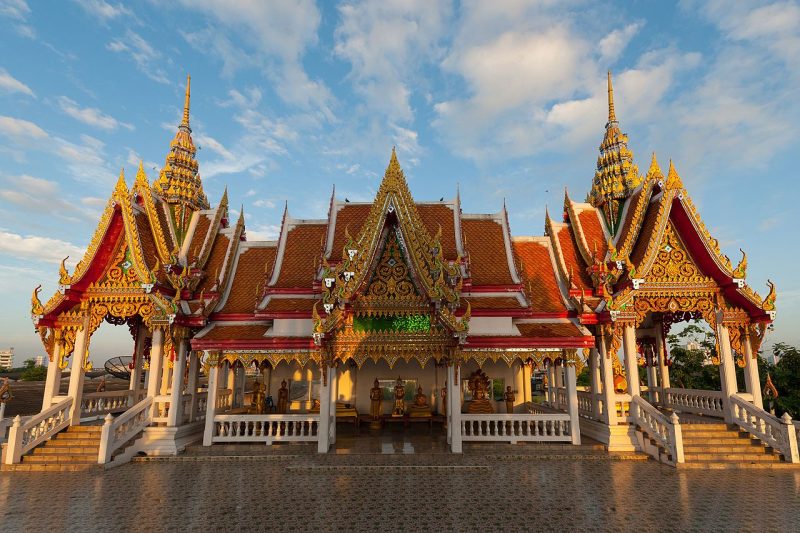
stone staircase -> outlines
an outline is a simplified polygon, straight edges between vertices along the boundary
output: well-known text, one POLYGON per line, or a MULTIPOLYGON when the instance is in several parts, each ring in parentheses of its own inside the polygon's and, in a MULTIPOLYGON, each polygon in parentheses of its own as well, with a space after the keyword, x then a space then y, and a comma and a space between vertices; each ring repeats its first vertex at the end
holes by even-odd
POLYGON ((679 464, 678 468, 699 469, 765 468, 778 468, 793 467, 790 463, 784 462, 782 456, 763 444, 760 440, 752 438, 748 433, 741 432, 738 427, 719 422, 709 422, 698 423, 681 423, 682 428, 685 463, 679 464))
POLYGON ((22 471, 78 471, 103 467, 97 463, 102 425, 82 425, 69 427, 22 457, 20 464, 10 465, 3 465, 3 470, 22 471))

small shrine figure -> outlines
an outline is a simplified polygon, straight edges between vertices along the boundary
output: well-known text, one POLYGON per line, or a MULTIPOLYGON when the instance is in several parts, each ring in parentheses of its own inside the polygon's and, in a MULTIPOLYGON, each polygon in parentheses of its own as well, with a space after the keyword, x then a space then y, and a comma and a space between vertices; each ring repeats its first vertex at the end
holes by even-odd
POLYGON ((515 395, 511 388, 511 386, 507 386, 506 390, 504 394, 504 398, 506 406, 507 413, 512 414, 514 410, 515 395))
POLYGON ((379 420, 382 415, 382 405, 383 393, 379 385, 377 377, 374 381, 373 387, 370 391, 370 399, 371 403, 370 408, 370 415, 373 421, 379 420))
POLYGON ((405 387, 401 378, 398 376, 394 389, 395 399, 395 403, 394 408, 392 412, 392 417, 400 417, 404 416, 405 412, 405 403, 404 399, 405 395, 405 387))
POLYGON ((4 419, 4 414, 6 403, 13 398, 9 382, 9 378, 5 377, 2 382, 2 385, 0 385, 0 420, 4 419))
POLYGON ((488 392, 491 382, 484 372, 480 368, 471 374, 468 379, 468 386, 472 394, 473 400, 467 404, 467 413, 481 413, 485 414, 494 413, 494 409, 488 397, 488 392))
POLYGON ((280 389, 279 389, 278 393, 277 412, 280 414, 286 414, 288 410, 289 397, 289 393, 286 380, 282 380, 280 389))
POLYGON ((410 417, 431 417, 431 409, 426 395, 425 395, 421 386, 418 386, 414 401, 414 402, 410 408, 410 417))
POLYGON ((265 384, 261 383, 257 380, 253 384, 252 396, 251 397, 252 410, 257 414, 264 414, 266 411, 266 397, 265 399, 266 388, 265 384))
POLYGON ((445 381, 445 386, 443 387, 441 391, 442 405, 442 413, 444 417, 447 417, 447 384, 445 381))
POLYGON ((95 392, 105 392, 106 388, 106 381, 104 377, 99 383, 97 387, 95 392))

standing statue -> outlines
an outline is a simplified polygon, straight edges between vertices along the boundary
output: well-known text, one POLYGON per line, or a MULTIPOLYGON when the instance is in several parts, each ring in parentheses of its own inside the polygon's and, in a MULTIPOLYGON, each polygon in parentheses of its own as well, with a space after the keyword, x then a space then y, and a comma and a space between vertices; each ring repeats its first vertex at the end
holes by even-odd
POLYGON ((252 408, 256 414, 264 414, 266 411, 266 397, 265 399, 266 388, 265 384, 261 383, 257 380, 256 380, 253 385, 251 400, 252 408))
POLYGON ((395 387, 394 386, 395 402, 394 408, 391 416, 400 417, 404 416, 405 412, 405 404, 404 400, 405 392, 405 388, 402 379, 398 376, 395 387))
POLYGON ((278 392, 277 412, 280 414, 286 414, 288 411, 289 397, 289 393, 286 380, 285 379, 281 381, 281 386, 278 392))
POLYGON ((445 382, 445 384, 441 391, 442 405, 442 413, 445 418, 447 417, 447 382, 445 382))
POLYGON ((376 421, 380 419, 382 415, 382 391, 379 385, 377 377, 374 381, 374 385, 370 392, 370 399, 371 403, 370 410, 370 414, 373 421, 376 421))
POLYGON ((507 386, 506 390, 504 394, 504 398, 506 405, 506 409, 508 414, 512 414, 514 410, 515 395, 511 388, 511 386, 507 386))

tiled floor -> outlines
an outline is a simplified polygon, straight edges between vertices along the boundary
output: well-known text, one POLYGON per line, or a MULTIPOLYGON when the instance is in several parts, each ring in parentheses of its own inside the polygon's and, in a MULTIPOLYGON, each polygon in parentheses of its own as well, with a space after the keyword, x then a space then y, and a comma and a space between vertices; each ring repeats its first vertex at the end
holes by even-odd
MULTIPOLYGON (((354 441, 356 453, 316 455, 309 446, 275 446, 268 455, 242 453, 240 457, 186 455, 175 460, 138 462, 104 472, 58 473, 0 472, 0 531, 237 531, 523 531, 546 530, 575 531, 794 531, 800 521, 800 471, 680 471, 649 461, 614 461, 586 446, 573 456, 563 447, 470 445, 462 456, 442 452, 441 439, 387 434, 354 441), (403 449, 414 448, 415 454, 403 453, 403 449)), ((344 450, 347 437, 340 431, 338 446, 344 450)))

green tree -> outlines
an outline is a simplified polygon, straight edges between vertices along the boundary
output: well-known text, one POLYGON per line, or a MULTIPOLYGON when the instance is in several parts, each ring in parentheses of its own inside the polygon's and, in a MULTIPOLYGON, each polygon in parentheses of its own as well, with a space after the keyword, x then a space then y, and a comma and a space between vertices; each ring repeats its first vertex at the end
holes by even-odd
MULTIPOLYGON (((773 353, 778 363, 767 367, 778 393, 778 397, 776 401, 776 414, 781 417, 784 412, 788 412, 793 418, 800 418, 800 352, 797 348, 784 343, 776 343, 773 347, 773 353)), ((766 374, 761 374, 762 380, 766 380, 766 374)))
POLYGON ((23 369, 28 370, 34 368, 36 365, 35 359, 31 358, 24 360, 23 367, 23 369))
POLYGON ((711 390, 720 390, 719 370, 717 366, 709 363, 710 358, 716 356, 716 344, 714 334, 708 326, 703 322, 694 321, 678 333, 668 335, 667 340, 670 347, 670 358, 672 362, 670 369, 670 381, 681 388, 711 390), (695 343, 699 348, 689 349, 685 347, 691 342, 695 343))
POLYGON ((26 381, 42 381, 46 379, 47 368, 43 366, 27 366, 27 360, 26 362, 26 366, 20 377, 21 380, 26 381))

